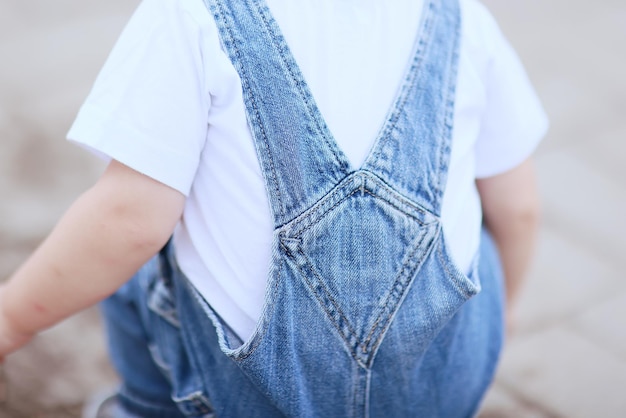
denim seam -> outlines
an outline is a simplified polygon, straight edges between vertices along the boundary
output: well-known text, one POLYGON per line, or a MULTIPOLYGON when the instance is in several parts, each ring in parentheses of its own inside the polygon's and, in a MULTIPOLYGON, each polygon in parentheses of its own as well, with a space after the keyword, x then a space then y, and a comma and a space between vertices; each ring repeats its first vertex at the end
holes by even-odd
MULTIPOLYGON (((431 243, 427 248, 422 248, 422 244, 429 234, 429 231, 425 231, 414 246, 408 257, 404 262, 401 270, 398 274, 391 291, 387 297, 383 309, 378 316, 365 341, 366 345, 363 349, 367 349, 373 353, 388 329, 395 312, 405 298, 407 290, 413 282, 418 271, 425 259, 430 253, 437 237, 437 233, 431 243), (379 326, 380 321, 384 319, 384 324, 379 326), (375 337, 373 344, 369 342, 375 337), (423 249, 420 256, 420 249, 423 249), (399 284, 400 288, 396 289, 399 284)), ((372 360, 371 354, 369 361, 372 360)))
POLYGON ((347 195, 341 198, 334 204, 330 207, 321 211, 320 214, 317 210, 312 212, 306 217, 310 219, 303 219, 297 223, 303 223, 307 221, 308 225, 301 229, 299 231, 294 237, 297 238, 301 238, 302 235, 312 227, 321 221, 326 215, 334 210, 338 206, 342 203, 347 200, 353 195, 359 191, 359 189, 355 189, 347 195))
MULTIPOLYGON (((258 348, 263 340, 265 334, 267 330, 267 326, 264 326, 261 331, 257 328, 246 342, 240 347, 229 355, 232 358, 239 361, 244 360, 254 353, 258 348), (248 344, 249 341, 252 344, 248 344)), ((262 314, 260 319, 269 322, 270 318, 264 319, 267 314, 266 310, 273 305, 268 302, 275 302, 277 293, 278 283, 283 268, 281 263, 277 263, 278 265, 276 273, 272 279, 269 279, 273 282, 271 293, 268 294, 269 299, 264 301, 262 314)))
POLYGON ((359 339, 347 318, 334 299, 322 281, 320 276, 308 259, 300 249, 299 254, 305 261, 301 263, 294 259, 295 264, 305 282, 313 295, 318 301, 326 316, 342 338, 348 345, 351 356, 358 364, 362 364, 357 355, 355 350, 353 349, 359 339), (341 327, 334 318, 335 316, 327 307, 327 305, 322 298, 322 293, 332 304, 335 311, 345 325, 349 333, 355 341, 351 342, 347 337, 341 327), (316 277, 319 286, 323 292, 316 291, 316 286, 309 278, 306 271, 302 268, 301 264, 307 266, 316 277))
POLYGON ((421 32, 411 64, 404 79, 402 90, 388 118, 379 138, 374 145, 373 152, 371 156, 367 158, 366 164, 370 162, 375 163, 378 161, 390 134, 395 128, 400 116, 401 112, 409 98, 409 92, 414 88, 418 73, 417 69, 423 63, 426 48, 432 37, 432 32, 434 16, 433 10, 434 6, 434 2, 430 0, 427 11, 427 16, 425 16, 421 32))
POLYGON ((164 375, 171 385, 172 383, 172 370, 169 364, 166 362, 161 353, 159 347, 157 343, 153 341, 148 341, 147 346, 150 353, 151 357, 154 362, 158 367, 163 375, 164 375))
MULTIPOLYGON (((313 224, 317 222, 316 218, 322 217, 326 213, 330 210, 325 208, 328 203, 334 199, 339 198, 340 202, 346 199, 355 192, 354 191, 343 197, 336 197, 342 195, 344 189, 350 189, 350 184, 342 184, 347 182, 345 179, 336 185, 334 189, 324 196, 317 202, 301 214, 277 229, 294 229, 298 230, 297 226, 303 224, 313 224)), ((299 236, 301 232, 296 232, 294 236, 299 236)), ((337 205, 333 204, 333 208, 337 205)))
MULTIPOLYGON (((298 222, 299 223, 309 222, 309 224, 298 231, 294 238, 301 238, 302 234, 321 221, 325 215, 333 211, 335 208, 355 194, 362 191, 361 187, 359 187, 338 201, 332 206, 321 213, 314 212, 307 216, 316 218, 312 220, 304 219, 298 222)), ((374 198, 388 204, 388 205, 414 220, 422 226, 428 225, 419 219, 409 214, 404 210, 390 200, 379 195, 375 194, 365 188, 363 191, 374 198)))
MULTIPOLYGON (((158 304, 152 303, 150 296, 156 295, 163 300, 168 302, 172 307, 171 312, 177 312, 173 287, 167 285, 175 275, 184 276, 180 270, 173 255, 160 253, 158 257, 167 257, 167 262, 163 263, 159 263, 159 274, 155 276, 154 281, 149 285, 148 302, 147 307, 162 320, 169 325, 173 325, 177 332, 180 336, 180 322, 176 321, 177 325, 173 324, 168 316, 162 316, 166 311, 160 309, 158 304), (163 271, 164 266, 168 269, 163 271)), ((175 396, 172 391, 171 397, 172 401, 176 402, 179 409, 192 410, 194 414, 201 414, 205 415, 212 412, 212 407, 210 402, 207 397, 203 396, 201 390, 197 390, 189 394, 181 397, 175 396)), ((173 390, 174 389, 173 382, 172 368, 170 364, 163 355, 160 345, 155 341, 148 341, 147 346, 150 352, 152 359, 169 382, 173 390)))
MULTIPOLYGON (((453 132, 454 112, 454 99, 456 91, 456 77, 458 65, 459 51, 459 42, 460 36, 457 34, 453 49, 447 63, 450 68, 448 72, 450 75, 446 78, 446 82, 443 89, 446 93, 444 123, 444 127, 441 134, 443 138, 439 142, 439 171, 437 174, 437 181, 434 186, 438 197, 433 204, 436 208, 438 214, 441 210, 441 202, 445 187, 445 183, 447 180, 448 169, 450 157, 451 144, 453 132)), ((455 31, 459 32, 460 24, 455 31)))
POLYGON ((200 413, 201 414, 214 414, 214 409, 210 401, 204 394, 200 389, 199 391, 195 391, 183 397, 172 397, 173 401, 179 404, 186 404, 189 408, 194 410, 194 414, 200 413))
MULTIPOLYGON (((398 274, 384 303, 379 314, 374 322, 366 339, 361 341, 343 312, 330 292, 325 285, 318 272, 302 250, 298 248, 300 262, 292 255, 291 257, 311 291, 320 304, 330 321, 348 345, 351 354, 355 361, 366 369, 370 367, 376 348, 387 330, 394 313, 405 297, 407 289, 414 280, 416 273, 426 257, 430 254, 438 234, 436 234, 428 248, 421 252, 421 256, 416 257, 420 252, 423 242, 430 235, 428 230, 422 233, 404 262, 402 268, 398 274), (349 333, 354 338, 354 342, 350 339, 336 319, 335 312, 345 325, 349 333), (364 363, 357 353, 359 346, 364 354, 370 353, 364 363), (317 285, 311 281, 303 265, 316 277, 317 285), (334 311, 329 310, 324 297, 332 304, 334 311), (396 289, 400 285, 399 291, 396 289), (319 287, 320 291, 315 291, 319 287), (375 335, 375 340, 371 342, 375 335), (383 322, 382 326, 378 325, 383 322)), ((288 255, 293 253, 286 247, 282 246, 288 255)))
MULTIPOLYGON (((252 107, 257 124, 250 124, 256 126, 259 132, 261 142, 264 147, 261 151, 260 164, 267 160, 270 170, 270 181, 273 187, 273 193, 270 193, 270 197, 275 197, 279 206, 275 209, 274 205, 270 205, 274 216, 274 223, 277 216, 283 219, 286 208, 283 203, 282 196, 278 180, 277 171, 271 153, 268 139, 264 124, 262 123, 259 109, 253 94, 248 94, 247 97, 249 102, 252 107), (278 208, 278 214, 275 213, 278 208)), ((215 2, 211 9, 215 8, 214 15, 214 19, 217 25, 221 26, 228 35, 229 39, 222 42, 232 44, 236 60, 235 61, 237 66, 241 72, 242 91, 246 91, 251 92, 250 83, 246 68, 241 64, 242 54, 238 46, 231 26, 225 23, 226 18, 226 12, 220 2, 215 2)), ((254 128, 250 130, 254 133, 254 128)), ((264 174, 267 171, 263 170, 264 174)))
POLYGON ((147 292, 147 305, 149 309, 159 317, 174 327, 180 329, 181 325, 177 313, 173 297, 171 295, 171 290, 166 286, 164 277, 161 273, 154 280, 148 288, 147 292), (158 292, 160 291, 156 287, 161 285, 162 292, 170 292, 165 294, 158 292), (166 303, 171 306, 165 307, 166 303))
POLYGON ((385 182, 381 185, 377 185, 377 188, 382 188, 385 193, 375 193, 369 190, 362 184, 343 197, 339 197, 342 193, 342 189, 348 189, 351 185, 341 185, 323 198, 305 213, 290 222, 291 226, 288 225, 282 226, 295 231, 293 237, 298 238, 305 232, 320 221, 325 215, 333 210, 339 205, 357 192, 366 193, 377 199, 381 200, 408 217, 414 220, 422 226, 430 225, 432 222, 426 222, 422 220, 414 214, 408 212, 401 204, 408 206, 426 217, 428 214, 435 216, 419 206, 419 205, 403 196, 397 196, 393 199, 388 197, 382 197, 393 192, 387 189, 385 182), (330 207, 326 207, 327 202, 337 198, 340 199, 330 207))
MULTIPOLYGON (((198 358, 199 353, 198 353, 193 349, 189 350, 187 349, 190 361, 198 371, 202 369, 198 368, 197 369, 197 365, 201 363, 198 358)), ((193 396, 195 394, 202 393, 202 390, 196 391, 186 397, 180 399, 187 402, 188 398, 193 396)), ((202 394, 202 398, 206 400, 208 404, 211 409, 207 412, 212 412, 212 407, 210 402, 207 397, 202 394)), ((192 408, 197 408, 196 404, 196 400, 189 399, 193 404, 192 408)), ((203 380, 204 379, 200 379, 201 384, 203 389, 205 386, 203 380)), ((176 401, 173 396, 171 400, 176 401)), ((203 407, 207 407, 204 404, 203 407)))
POLYGON ((335 160, 336 165, 347 171, 346 162, 338 155, 336 141, 328 138, 333 135, 329 130, 318 109, 311 92, 309 91, 305 80, 284 38, 277 28, 277 24, 273 18, 269 13, 266 5, 262 5, 258 10, 264 24, 274 44, 278 51, 282 61, 288 71, 290 77, 297 87, 300 97, 306 105, 306 108, 309 115, 315 122, 318 130, 325 142, 327 147, 331 152, 335 160))
MULTIPOLYGON (((428 214, 433 215, 430 211, 412 199, 400 193, 386 181, 374 173, 367 170, 361 170, 374 180, 377 184, 377 188, 381 188, 385 193, 380 193, 380 195, 384 194, 393 196, 391 199, 384 199, 391 204, 393 200, 400 202, 423 215, 427 215, 428 214)), ((421 224, 425 224, 416 216, 410 213, 398 206, 398 210, 413 218, 421 224)))
POLYGON ((459 294, 463 295, 464 297, 469 298, 473 296, 473 294, 467 290, 461 287, 461 285, 458 281, 458 275, 454 272, 449 269, 449 262, 446 258, 443 253, 443 246, 439 245, 436 251, 439 259, 442 266, 446 272, 450 281, 453 285, 459 294))
POLYGON ((364 408, 363 415, 364 413, 364 418, 369 418, 370 416, 370 409, 369 409, 371 394, 371 380, 372 376, 371 369, 368 369, 367 372, 365 386, 365 392, 364 397, 365 395, 364 404, 364 408))

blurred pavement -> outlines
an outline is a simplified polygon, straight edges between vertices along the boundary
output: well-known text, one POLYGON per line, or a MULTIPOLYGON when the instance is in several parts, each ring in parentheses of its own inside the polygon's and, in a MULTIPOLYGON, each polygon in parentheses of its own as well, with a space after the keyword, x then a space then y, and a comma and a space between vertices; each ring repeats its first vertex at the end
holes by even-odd
MULTIPOLYGON (((497 379, 484 405, 481 417, 549 418, 626 417, 626 282, 623 278, 626 267, 626 87, 623 77, 626 72, 626 3, 620 0, 583 1, 579 0, 485 0, 521 56, 552 120, 549 136, 539 149, 536 157, 544 216, 537 257, 520 301, 518 331, 509 339, 497 379)), ((3 0, 0 6, 0 279, 7 276, 46 234, 71 201, 95 180, 102 169, 101 162, 62 140, 111 47, 138 0, 111 0, 104 2, 65 0, 3 0)), ((85 398, 116 383, 106 358, 96 310, 89 310, 48 331, 22 351, 8 358, 0 387, 0 417, 77 417, 85 398)))

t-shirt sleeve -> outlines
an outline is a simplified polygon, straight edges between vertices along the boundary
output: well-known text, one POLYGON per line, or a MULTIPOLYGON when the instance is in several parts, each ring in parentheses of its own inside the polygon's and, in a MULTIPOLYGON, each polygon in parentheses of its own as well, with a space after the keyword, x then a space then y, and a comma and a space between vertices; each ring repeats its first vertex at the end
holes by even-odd
POLYGON ((68 139, 85 147, 106 159, 114 159, 188 196, 206 139, 208 112, 210 101, 203 62, 201 28, 188 10, 184 10, 178 1, 158 0, 144 0, 131 18, 107 60, 68 134, 68 139))
POLYGON ((490 48, 490 56, 485 69, 486 108, 481 121, 481 127, 476 145, 476 177, 481 178, 493 176, 507 171, 517 166, 530 156, 547 132, 548 126, 547 116, 518 56, 501 32, 493 17, 485 9, 483 18, 486 40, 490 48))

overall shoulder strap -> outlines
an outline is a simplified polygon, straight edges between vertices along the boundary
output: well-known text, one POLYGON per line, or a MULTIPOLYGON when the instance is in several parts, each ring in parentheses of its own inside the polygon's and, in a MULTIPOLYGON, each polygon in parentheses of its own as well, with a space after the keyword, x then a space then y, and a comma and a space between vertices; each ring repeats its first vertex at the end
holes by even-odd
MULTIPOLYGON (((215 19, 223 47, 240 76, 247 115, 264 175, 275 227, 283 225, 302 213, 325 195, 352 171, 347 158, 338 147, 323 119, 300 70, 264 0, 204 0, 215 19)), ((386 121, 362 169, 375 174, 410 199, 439 216, 450 156, 460 26, 459 0, 427 0, 414 55, 399 93, 386 121)))
POLYGON ((258 0, 205 0, 216 21, 223 47, 240 76, 248 120, 255 141, 260 162, 263 172, 276 227, 286 223, 310 206, 325 194, 349 172, 349 162, 334 141, 314 102, 313 97, 277 25, 265 3, 258 0))
POLYGON ((415 53, 402 88, 376 143, 362 169, 372 172, 386 181, 395 189, 438 216, 441 211, 441 204, 446 182, 451 150, 455 95, 460 37, 460 12, 458 0, 434 0, 426 3, 415 53))

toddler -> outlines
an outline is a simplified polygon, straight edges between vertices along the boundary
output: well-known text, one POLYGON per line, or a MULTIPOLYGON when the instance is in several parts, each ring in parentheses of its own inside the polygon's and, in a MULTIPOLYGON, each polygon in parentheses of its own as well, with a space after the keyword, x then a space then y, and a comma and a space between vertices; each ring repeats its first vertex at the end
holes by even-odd
POLYGON ((474 415, 492 378, 502 341, 504 279, 508 303, 513 301, 531 252, 536 227, 537 201, 530 156, 548 126, 545 115, 517 57, 484 7, 474 0, 300 0, 143 0, 117 43, 67 137, 110 161, 100 180, 73 204, 46 240, 0 290, 0 355, 17 350, 39 331, 102 299, 112 361, 123 381, 113 407, 118 417, 468 417, 474 415))

